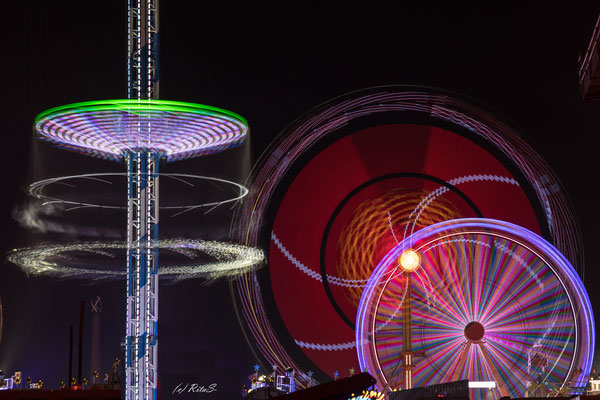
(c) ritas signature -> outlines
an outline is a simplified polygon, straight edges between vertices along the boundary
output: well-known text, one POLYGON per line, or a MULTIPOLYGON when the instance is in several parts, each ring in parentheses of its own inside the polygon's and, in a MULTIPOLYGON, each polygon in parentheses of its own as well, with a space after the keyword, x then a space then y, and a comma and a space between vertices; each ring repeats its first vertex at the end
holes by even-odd
POLYGON ((209 393, 217 391, 217 383, 213 383, 207 386, 201 385, 197 383, 179 383, 175 388, 172 393, 174 394, 191 393, 209 393))

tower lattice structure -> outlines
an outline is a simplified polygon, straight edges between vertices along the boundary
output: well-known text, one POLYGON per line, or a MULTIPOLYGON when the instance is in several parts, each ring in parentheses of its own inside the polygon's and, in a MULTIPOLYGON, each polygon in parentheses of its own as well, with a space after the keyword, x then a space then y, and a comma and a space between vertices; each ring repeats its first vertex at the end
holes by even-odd
MULTIPOLYGON (((130 400, 157 398, 158 375, 157 371, 158 357, 157 349, 158 339, 158 240, 159 218, 159 154, 153 148, 151 141, 152 122, 151 118, 147 121, 138 121, 131 134, 137 137, 138 145, 134 150, 128 151, 126 156, 128 187, 127 262, 127 312, 125 369, 126 392, 125 399, 130 400)), ((158 63, 158 0, 128 0, 128 99, 136 100, 141 103, 157 99, 159 94, 158 63)))

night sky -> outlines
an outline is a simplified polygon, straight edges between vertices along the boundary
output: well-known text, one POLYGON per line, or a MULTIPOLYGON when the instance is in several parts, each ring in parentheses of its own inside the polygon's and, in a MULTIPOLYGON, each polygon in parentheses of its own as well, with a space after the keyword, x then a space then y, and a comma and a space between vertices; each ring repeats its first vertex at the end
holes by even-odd
MULTIPOLYGON (((160 81, 162 99, 196 102, 229 109, 246 117, 251 129, 251 142, 228 157, 212 156, 205 163, 187 163, 168 165, 169 171, 189 171, 195 168, 242 181, 248 172, 246 154, 256 161, 271 141, 291 122, 320 103, 351 91, 380 85, 405 84, 437 87, 465 95, 486 104, 520 128, 525 138, 555 170, 571 200, 583 235, 586 262, 585 283, 595 310, 600 310, 597 264, 598 223, 596 184, 600 104, 583 102, 577 84, 577 57, 586 50, 600 9, 598 2, 578 2, 554 8, 542 2, 523 2, 516 8, 486 5, 470 8, 456 6, 389 8, 382 3, 361 3, 361 8, 329 7, 306 3, 283 3, 277 8, 263 8, 207 5, 196 2, 162 1, 160 5, 160 81), (231 157, 241 158, 232 164, 231 157)), ((3 53, 1 61, 2 85, 3 188, 2 193, 1 254, 48 238, 27 233, 11 216, 25 200, 23 188, 35 179, 77 172, 119 171, 121 164, 89 159, 40 144, 31 131, 34 116, 47 108, 79 101, 126 97, 126 2, 12 1, 4 8, 2 30, 3 53)), ((111 359, 119 355, 125 320, 124 281, 91 285, 86 282, 27 277, 15 266, 3 260, 0 269, 0 294, 4 308, 4 333, 0 347, 0 369, 12 374, 16 369, 55 388, 67 376, 69 325, 78 326, 79 302, 100 295, 105 303, 102 315, 102 369, 108 369, 111 359)), ((256 362, 245 342, 235 316, 226 281, 203 287, 201 280, 160 287, 160 362, 164 394, 169 394, 178 382, 217 383, 219 390, 207 399, 234 398, 256 362)), ((89 350, 84 350, 84 377, 89 369, 89 350)), ((114 219, 114 228, 120 230, 126 220, 114 219)), ((225 229, 215 226, 216 236, 224 236, 225 229)), ((85 335, 89 346, 89 312, 85 335)), ((199 224, 208 224, 201 215, 195 215, 199 224)))

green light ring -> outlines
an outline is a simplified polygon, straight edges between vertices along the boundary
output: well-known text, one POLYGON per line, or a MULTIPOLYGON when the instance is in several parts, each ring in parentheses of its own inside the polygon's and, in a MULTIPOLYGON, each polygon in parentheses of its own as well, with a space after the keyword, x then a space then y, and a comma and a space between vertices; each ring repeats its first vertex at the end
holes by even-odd
POLYGON ((118 111, 129 111, 140 110, 166 112, 191 112, 204 115, 222 115, 231 117, 247 127, 248 124, 245 118, 238 114, 227 110, 216 107, 194 103, 165 100, 157 100, 141 101, 134 99, 116 99, 112 100, 101 100, 80 102, 54 107, 42 112, 35 117, 34 124, 37 126, 40 119, 63 110, 68 110, 81 109, 87 111, 107 111, 111 110, 118 111))
POLYGON ((137 151, 142 149, 158 153, 169 161, 216 153, 239 145, 245 138, 248 128, 246 120, 238 114, 218 108, 199 104, 160 100, 139 101, 135 100, 102 100, 76 103, 55 107, 39 114, 35 119, 35 128, 43 139, 54 143, 61 147, 82 152, 91 155, 116 160, 129 150, 137 151), (140 117, 143 131, 147 130, 155 116, 157 123, 152 131, 141 132, 142 141, 129 134, 136 120, 130 118, 124 119, 125 115, 136 115, 140 117))

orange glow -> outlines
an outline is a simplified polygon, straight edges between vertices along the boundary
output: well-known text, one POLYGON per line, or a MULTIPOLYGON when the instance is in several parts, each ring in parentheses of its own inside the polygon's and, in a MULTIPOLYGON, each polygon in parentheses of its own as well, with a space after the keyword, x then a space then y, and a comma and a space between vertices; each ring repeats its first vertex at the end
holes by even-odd
POLYGON ((403 252, 399 258, 400 265, 404 270, 409 272, 413 271, 419 267, 420 263, 420 258, 417 252, 411 249, 408 249, 403 252))

